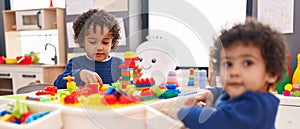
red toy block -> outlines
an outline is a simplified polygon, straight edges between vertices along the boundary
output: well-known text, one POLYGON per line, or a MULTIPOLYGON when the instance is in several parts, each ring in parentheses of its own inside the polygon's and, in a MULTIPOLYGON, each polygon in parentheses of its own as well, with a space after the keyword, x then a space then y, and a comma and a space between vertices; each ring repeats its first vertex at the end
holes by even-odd
POLYGON ((76 92, 72 92, 72 93, 64 98, 64 103, 67 104, 74 104, 79 102, 77 98, 78 98, 78 94, 77 96, 76 92))
POLYGON ((55 86, 48 86, 44 88, 45 91, 54 92, 52 93, 57 93, 57 87, 55 86))
POLYGON ((155 82, 154 78, 149 78, 151 79, 147 78, 141 78, 136 80, 136 84, 154 84, 155 82))
POLYGON ((122 104, 128 104, 133 102, 131 99, 123 95, 122 94, 119 98, 119 102, 122 104))
POLYGON ((28 111, 28 112, 22 114, 21 123, 24 123, 27 118, 32 114, 28 111))
POLYGON ((108 104, 115 104, 117 101, 117 99, 115 95, 104 95, 104 99, 107 105, 108 104))
POLYGON ((86 96, 86 97, 92 93, 91 89, 89 88, 82 88, 80 89, 76 91, 75 91, 79 97, 80 96, 82 96, 80 95, 86 96))
POLYGON ((150 88, 149 87, 147 88, 143 88, 141 91, 141 96, 154 96, 154 95, 150 88))
POLYGON ((95 94, 99 93, 99 88, 101 88, 99 84, 100 83, 90 83, 88 86, 89 89, 90 87, 91 94, 95 94))

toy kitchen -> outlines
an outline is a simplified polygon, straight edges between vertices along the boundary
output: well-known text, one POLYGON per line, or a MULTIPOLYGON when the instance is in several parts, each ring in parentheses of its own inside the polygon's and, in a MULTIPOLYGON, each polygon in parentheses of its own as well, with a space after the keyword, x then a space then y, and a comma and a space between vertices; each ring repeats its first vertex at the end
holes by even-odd
MULTIPOLYGON (((0 57, 0 95, 4 95, 15 94, 16 90, 29 84, 33 82, 52 84, 58 75, 63 72, 66 63, 65 38, 65 24, 63 20, 65 14, 65 10, 61 8, 40 8, 42 9, 20 10, 6 10, 1 13, 3 13, 6 57, 0 57), (39 15, 41 16, 36 18, 45 22, 40 22, 42 27, 32 28, 28 28, 20 27, 20 14, 29 14, 26 12, 43 12, 43 15, 39 15)), ((28 22, 31 20, 29 16, 21 23, 28 22)))

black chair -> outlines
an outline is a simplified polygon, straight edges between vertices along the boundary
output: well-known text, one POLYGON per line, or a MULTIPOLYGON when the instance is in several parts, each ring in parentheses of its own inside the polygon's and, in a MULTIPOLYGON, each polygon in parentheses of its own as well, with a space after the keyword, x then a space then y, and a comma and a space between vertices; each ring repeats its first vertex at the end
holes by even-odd
POLYGON ((18 89, 17 89, 16 93, 19 94, 27 93, 35 91, 42 90, 46 87, 49 86, 53 86, 53 84, 32 84, 34 85, 29 85, 22 87, 18 89))

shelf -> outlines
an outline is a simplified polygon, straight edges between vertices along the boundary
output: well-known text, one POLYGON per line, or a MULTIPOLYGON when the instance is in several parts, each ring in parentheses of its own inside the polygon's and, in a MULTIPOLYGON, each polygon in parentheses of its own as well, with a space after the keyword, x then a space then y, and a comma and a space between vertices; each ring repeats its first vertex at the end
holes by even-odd
POLYGON ((4 22, 5 24, 4 25, 5 31, 21 30, 34 29, 31 27, 35 27, 34 30, 38 29, 37 25, 41 25, 42 29, 57 29, 57 23, 59 19, 58 20, 58 16, 59 10, 63 10, 64 9, 56 8, 42 8, 42 9, 22 10, 14 10, 16 11, 11 10, 7 11, 3 11, 4 22), (15 27, 13 30, 13 26, 15 27))
POLYGON ((0 91, 7 92, 13 92, 13 90, 11 89, 0 89, 0 91))
POLYGON ((54 30, 58 30, 56 29, 41 29, 37 30, 10 30, 6 31, 6 33, 15 32, 29 31, 41 31, 54 30))

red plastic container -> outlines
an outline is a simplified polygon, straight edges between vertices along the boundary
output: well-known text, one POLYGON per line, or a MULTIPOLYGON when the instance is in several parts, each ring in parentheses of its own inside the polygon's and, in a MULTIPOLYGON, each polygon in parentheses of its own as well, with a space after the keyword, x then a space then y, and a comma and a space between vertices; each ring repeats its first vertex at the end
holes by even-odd
POLYGON ((32 64, 32 57, 30 56, 19 56, 17 57, 18 63, 19 64, 32 64))

